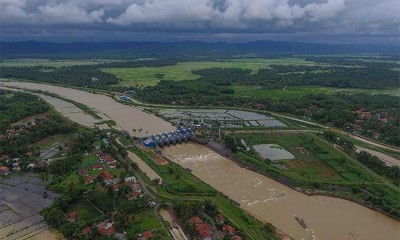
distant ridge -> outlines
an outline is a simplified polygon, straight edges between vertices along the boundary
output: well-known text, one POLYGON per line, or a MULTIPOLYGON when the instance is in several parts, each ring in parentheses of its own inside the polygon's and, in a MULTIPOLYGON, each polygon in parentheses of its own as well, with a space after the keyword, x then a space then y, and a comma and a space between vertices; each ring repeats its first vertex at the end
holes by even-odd
POLYGON ((243 43, 238 43, 216 42, 209 43, 197 41, 167 42, 81 42, 63 43, 32 41, 23 41, 21 42, 0 42, 0 49, 1 57, 15 57, 22 56, 27 57, 32 56, 51 55, 55 56, 60 55, 120 55, 125 56, 130 55, 146 57, 155 56, 177 57, 202 56, 222 56, 245 55, 253 55, 258 56, 274 54, 334 54, 357 53, 380 53, 387 54, 399 52, 399 47, 389 46, 359 45, 343 45, 287 42, 269 41, 258 41, 243 43))

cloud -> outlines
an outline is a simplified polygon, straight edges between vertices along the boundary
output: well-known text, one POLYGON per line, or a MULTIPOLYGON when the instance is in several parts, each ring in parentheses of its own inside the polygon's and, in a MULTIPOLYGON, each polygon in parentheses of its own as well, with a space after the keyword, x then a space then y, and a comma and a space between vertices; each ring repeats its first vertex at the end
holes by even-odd
POLYGON ((70 32, 74 30, 109 31, 121 31, 172 32, 233 33, 237 34, 260 33, 277 33, 347 34, 369 33, 378 34, 399 34, 400 13, 398 0, 250 0, 0 0, 0 9, 1 33, 6 34, 11 28, 14 33, 20 29, 22 33, 36 29, 40 32, 50 33, 61 28, 70 32))

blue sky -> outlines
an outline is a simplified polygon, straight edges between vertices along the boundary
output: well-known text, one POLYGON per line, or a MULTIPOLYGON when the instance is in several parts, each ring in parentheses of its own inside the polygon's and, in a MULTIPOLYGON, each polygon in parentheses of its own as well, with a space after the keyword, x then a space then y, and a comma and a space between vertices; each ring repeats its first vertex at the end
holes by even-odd
POLYGON ((62 0, 0 0, 1 40, 41 40, 67 42, 72 41, 171 41, 190 40, 239 42, 257 40, 273 40, 339 43, 399 44, 400 16, 400 2, 396 0, 62 0))

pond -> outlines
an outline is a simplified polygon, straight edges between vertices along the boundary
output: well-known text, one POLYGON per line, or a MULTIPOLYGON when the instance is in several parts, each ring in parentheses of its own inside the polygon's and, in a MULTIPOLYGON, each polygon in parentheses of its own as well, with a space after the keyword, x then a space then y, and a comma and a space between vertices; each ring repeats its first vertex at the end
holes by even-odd
POLYGON ((294 159, 295 157, 293 154, 278 145, 274 144, 261 144, 257 145, 252 146, 259 155, 264 159, 268 159, 272 161, 277 160, 283 160, 294 159))

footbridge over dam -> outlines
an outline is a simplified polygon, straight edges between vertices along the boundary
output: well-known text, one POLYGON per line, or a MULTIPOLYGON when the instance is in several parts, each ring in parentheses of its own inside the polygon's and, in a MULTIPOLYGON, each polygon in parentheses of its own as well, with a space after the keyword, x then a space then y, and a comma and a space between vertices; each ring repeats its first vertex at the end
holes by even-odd
POLYGON ((191 128, 181 128, 183 129, 178 129, 174 131, 160 133, 156 134, 143 138, 142 143, 147 147, 151 147, 160 146, 158 147, 168 146, 171 144, 184 143, 190 140, 193 140, 194 138, 193 132, 191 128))

